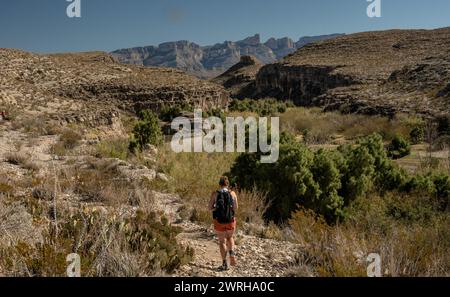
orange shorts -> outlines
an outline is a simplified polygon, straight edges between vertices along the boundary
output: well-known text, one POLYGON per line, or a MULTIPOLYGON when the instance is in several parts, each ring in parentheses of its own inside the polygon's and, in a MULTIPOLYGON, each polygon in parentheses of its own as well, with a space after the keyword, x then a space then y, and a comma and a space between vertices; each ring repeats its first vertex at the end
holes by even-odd
POLYGON ((224 224, 219 223, 217 220, 214 220, 214 229, 218 232, 234 231, 236 228, 236 219, 234 219, 234 221, 230 223, 224 224))

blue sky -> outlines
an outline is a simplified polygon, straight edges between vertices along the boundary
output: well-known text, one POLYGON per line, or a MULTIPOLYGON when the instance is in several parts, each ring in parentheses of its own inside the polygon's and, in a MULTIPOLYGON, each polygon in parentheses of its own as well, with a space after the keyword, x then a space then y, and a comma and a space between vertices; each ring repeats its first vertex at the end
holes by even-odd
POLYGON ((0 0, 0 47, 17 48, 35 52, 56 52, 102 50, 109 51, 120 48, 147 45, 156 45, 163 42, 177 40, 189 40, 202 45, 213 44, 227 40, 239 40, 259 32, 263 40, 273 37, 281 37, 288 36, 296 40, 302 36, 335 33, 345 33, 396 28, 434 28, 450 26, 450 0, 382 0, 382 17, 378 19, 367 18, 366 9, 369 3, 365 0, 127 0, 81 0, 82 17, 78 19, 71 19, 66 16, 66 7, 70 4, 64 0, 0 0))

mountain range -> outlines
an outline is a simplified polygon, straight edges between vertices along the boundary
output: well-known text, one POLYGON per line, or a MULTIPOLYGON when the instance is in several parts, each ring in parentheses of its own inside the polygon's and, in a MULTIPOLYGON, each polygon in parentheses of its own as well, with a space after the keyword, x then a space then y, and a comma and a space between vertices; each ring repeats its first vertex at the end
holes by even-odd
POLYGON ((351 34, 325 41, 312 43, 304 46, 280 61, 274 63, 263 65, 251 57, 243 57, 240 62, 212 81, 226 88, 233 98, 274 98, 293 101, 297 106, 320 106, 327 110, 339 110, 345 113, 360 113, 392 116, 398 113, 421 114, 430 117, 449 113, 450 106, 450 27, 431 30, 394 30, 366 32, 351 34))
POLYGON ((163 43, 157 46, 150 46, 127 48, 114 51, 110 53, 122 63, 145 66, 167 67, 179 69, 200 78, 207 79, 215 77, 221 74, 240 61, 241 56, 254 56, 264 64, 268 64, 276 62, 306 45, 318 41, 332 39, 345 34, 336 34, 302 37, 296 43, 290 38, 286 37, 278 39, 272 37, 262 44, 259 33, 255 35, 236 42, 228 41, 208 46, 201 46, 197 44, 186 40, 163 43))

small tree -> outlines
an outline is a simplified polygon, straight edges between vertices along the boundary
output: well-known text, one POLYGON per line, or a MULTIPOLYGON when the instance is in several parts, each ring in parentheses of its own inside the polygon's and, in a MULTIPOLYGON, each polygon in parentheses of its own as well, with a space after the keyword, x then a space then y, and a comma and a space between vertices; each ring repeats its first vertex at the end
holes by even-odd
POLYGON ((140 151, 144 151, 143 150, 147 144, 160 145, 163 139, 162 137, 162 133, 158 118, 154 113, 148 110, 146 110, 139 113, 139 120, 136 124, 133 130, 133 137, 130 142, 129 147, 130 152, 140 151))
POLYGON ((399 159, 404 157, 410 154, 411 151, 409 142, 402 137, 400 136, 396 136, 388 147, 388 156, 393 159, 399 159))
POLYGON ((424 141, 425 136, 425 132, 422 126, 417 126, 413 128, 410 133, 410 138, 413 144, 418 144, 424 141))

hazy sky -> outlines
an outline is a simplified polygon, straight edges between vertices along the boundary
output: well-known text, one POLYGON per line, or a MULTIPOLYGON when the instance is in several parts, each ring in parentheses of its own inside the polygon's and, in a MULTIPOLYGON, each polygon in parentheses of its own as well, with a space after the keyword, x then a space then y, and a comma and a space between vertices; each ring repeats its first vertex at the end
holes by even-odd
POLYGON ((17 48, 37 52, 60 52, 64 51, 111 50, 127 47, 149 45, 156 45, 163 42, 177 40, 189 40, 202 45, 213 44, 227 40, 239 40, 259 32, 263 40, 273 37, 281 37, 288 36, 296 40, 302 36, 335 33, 349 33, 363 31, 396 28, 433 28, 450 26, 450 0, 382 0, 382 17, 378 19, 371 19, 366 16, 367 0, 129 0, 81 0, 82 17, 70 19, 66 14, 66 8, 70 3, 65 0, 0 0, 0 47, 17 48))

